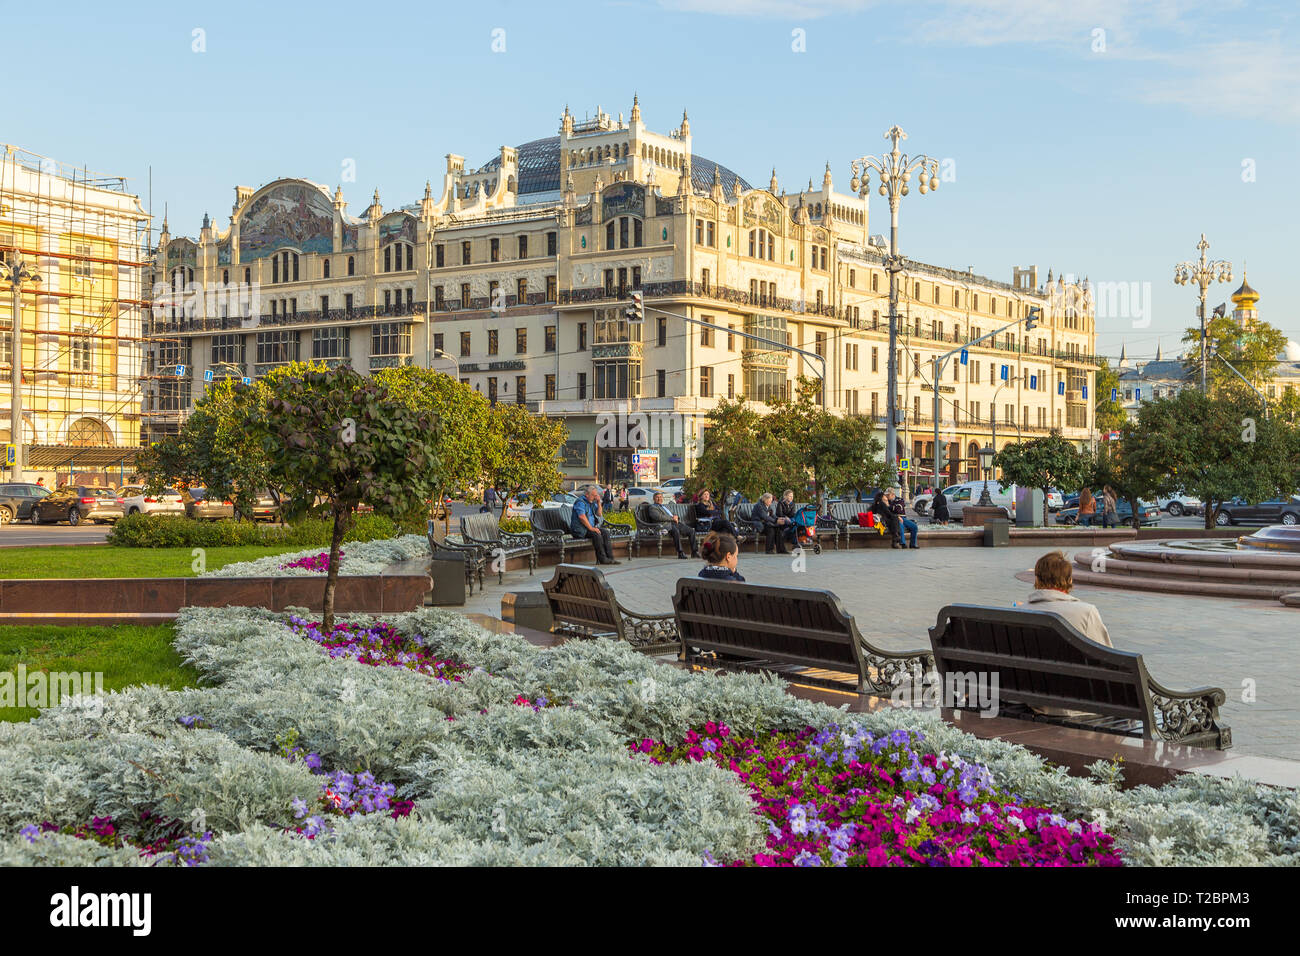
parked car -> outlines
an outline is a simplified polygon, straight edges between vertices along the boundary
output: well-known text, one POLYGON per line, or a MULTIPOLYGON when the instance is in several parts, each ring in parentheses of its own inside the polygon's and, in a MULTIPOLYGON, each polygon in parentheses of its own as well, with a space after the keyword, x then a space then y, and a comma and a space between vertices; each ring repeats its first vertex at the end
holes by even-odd
POLYGON ((676 477, 667 479, 660 483, 659 488, 664 491, 666 497, 671 498, 683 491, 686 479, 683 477, 676 477))
POLYGON ((34 525, 66 521, 74 527, 84 520, 89 520, 97 524, 115 521, 125 515, 123 500, 110 488, 66 485, 34 503, 29 514, 29 522, 34 525))
POLYGON ((1058 512, 1064 505, 1064 497, 1058 489, 1054 488, 1049 488, 1047 494, 1047 505, 1049 512, 1058 512))
MULTIPOLYGON (((1116 517, 1119 525, 1128 525, 1135 528, 1158 525, 1161 514, 1159 507, 1153 502, 1139 501, 1139 519, 1135 524, 1132 507, 1126 498, 1119 498, 1116 503, 1116 517)), ((1079 521, 1077 499, 1074 504, 1059 511, 1056 518, 1059 524, 1075 525, 1079 521)), ((1101 513, 1097 513, 1092 521, 1095 527, 1101 527, 1101 513)))
MULTIPOLYGON (((982 496, 985 482, 981 481, 967 482, 944 489, 944 493, 948 497, 950 518, 954 521, 961 521, 965 507, 978 504, 982 496)), ((1006 517, 1013 520, 1016 516, 1015 499, 1016 485, 1003 485, 996 481, 988 481, 988 489, 993 506, 1000 508, 1006 517)))
POLYGON ((34 503, 49 495, 51 491, 45 486, 29 483, 0 484, 0 525, 28 519, 34 503))
MULTIPOLYGON (((925 493, 919 494, 912 500, 912 507, 917 515, 925 515, 930 509, 933 499, 933 493, 925 493)), ((941 493, 948 493, 960 486, 955 484, 940 489, 941 493)))
POLYGON ((1300 495, 1293 495, 1285 498, 1278 497, 1252 504, 1245 499, 1238 497, 1221 504, 1214 521, 1219 527, 1240 524, 1272 524, 1295 525, 1300 522, 1300 495))
MULTIPOLYGON (((633 511, 643 502, 653 502, 653 497, 655 493, 664 491, 663 489, 650 487, 632 486, 627 488, 627 506, 628 510, 633 511)), ((666 493, 665 498, 671 498, 671 493, 666 493)))
MULTIPOLYGON (((281 509, 280 497, 274 491, 267 489, 260 489, 254 495, 253 512, 251 516, 253 520, 275 521, 280 517, 281 509)), ((239 513, 238 506, 234 506, 234 513, 236 517, 245 517, 239 513)))
POLYGON ((148 494, 143 486, 137 485, 124 486, 115 494, 123 500, 123 505, 126 515, 142 514, 184 514, 186 510, 181 494, 176 488, 169 487, 156 494, 148 494))
POLYGON ((205 488, 199 487, 190 487, 185 491, 184 498, 185 513, 188 517, 198 520, 217 520, 234 517, 234 506, 231 500, 210 499, 205 488))
POLYGON ((1204 514, 1204 503, 1198 498, 1179 491, 1169 496, 1157 498, 1156 504, 1160 509, 1168 512, 1171 516, 1176 517, 1186 514, 1204 514))

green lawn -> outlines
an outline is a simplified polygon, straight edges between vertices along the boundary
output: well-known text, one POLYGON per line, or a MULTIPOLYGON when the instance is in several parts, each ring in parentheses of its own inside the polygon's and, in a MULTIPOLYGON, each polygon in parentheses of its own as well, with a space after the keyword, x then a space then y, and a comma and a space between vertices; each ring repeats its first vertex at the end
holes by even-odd
MULTIPOLYGON (((193 548, 127 548, 104 545, 80 545, 76 546, 0 548, 0 578, 101 578, 124 577, 178 577, 195 576, 193 548)), ((228 564, 304 549, 279 545, 248 545, 210 548, 205 549, 206 570, 215 570, 228 564)))
MULTIPOLYGON (((174 630, 171 625, 143 626, 128 625, 76 627, 42 626, 0 626, 0 674, 6 671, 15 674, 19 664, 25 664, 27 675, 39 670, 102 673, 104 691, 115 690, 138 684, 158 684, 175 689, 197 686, 199 673, 185 664, 171 645, 174 630)), ((39 712, 33 707, 19 707, 0 705, 0 721, 27 721, 39 712)))

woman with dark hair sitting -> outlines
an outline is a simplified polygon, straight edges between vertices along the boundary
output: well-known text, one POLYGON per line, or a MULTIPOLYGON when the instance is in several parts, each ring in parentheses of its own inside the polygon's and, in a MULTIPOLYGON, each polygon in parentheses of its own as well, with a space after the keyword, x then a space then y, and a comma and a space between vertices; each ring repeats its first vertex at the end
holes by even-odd
POLYGON ((737 542, 733 536, 725 533, 711 532, 706 537, 700 547, 700 553, 707 563, 699 572, 699 577, 708 579, 744 582, 744 577, 737 572, 739 552, 737 542))
POLYGON ((734 526, 726 519, 722 510, 713 501, 710 491, 706 489, 700 492, 699 498, 694 508, 694 521, 697 532, 714 531, 731 535, 733 538, 738 537, 738 533, 734 526))

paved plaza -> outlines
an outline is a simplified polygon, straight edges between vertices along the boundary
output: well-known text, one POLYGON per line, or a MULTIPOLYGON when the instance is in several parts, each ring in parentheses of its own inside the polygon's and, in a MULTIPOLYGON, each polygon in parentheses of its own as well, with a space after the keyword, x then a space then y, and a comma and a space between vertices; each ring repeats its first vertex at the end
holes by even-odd
MULTIPOLYGON (((1267 602, 1180 596, 1127 590, 1078 587, 1077 596, 1098 606, 1116 648, 1142 652, 1152 677, 1173 689, 1184 690, 1206 685, 1223 687, 1228 697, 1221 716, 1233 729, 1235 752, 1300 760, 1300 707, 1295 694, 1300 685, 1300 659, 1293 647, 1300 630, 1300 612, 1267 602)), ((927 628, 934 624, 938 609, 949 602, 1007 606, 1024 597, 1032 587, 1014 576, 1031 568, 1041 550, 1013 546, 1008 548, 923 548, 915 551, 863 550, 809 554, 798 571, 790 558, 742 553, 740 571, 752 583, 829 589, 839 597, 868 640, 888 649, 928 647, 927 628)), ((676 579, 697 574, 702 562, 650 557, 603 570, 621 602, 635 611, 671 612, 676 579)), ((485 592, 476 591, 465 609, 499 616, 501 596, 506 590, 539 590, 552 569, 541 567, 531 579, 526 570, 508 573, 503 587, 491 579, 485 592)))

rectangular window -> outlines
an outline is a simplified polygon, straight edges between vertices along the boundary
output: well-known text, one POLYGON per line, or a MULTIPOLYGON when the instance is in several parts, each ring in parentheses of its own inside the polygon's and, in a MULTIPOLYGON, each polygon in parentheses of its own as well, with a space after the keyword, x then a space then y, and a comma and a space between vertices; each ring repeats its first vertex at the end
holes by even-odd
POLYGON ((704 225, 703 220, 697 218, 695 221, 695 241, 697 245, 704 245, 704 225))
POLYGON ((345 312, 350 318, 354 313, 354 298, 352 293, 347 293, 345 296, 345 312))
POLYGON ((350 353, 350 338, 348 329, 341 327, 312 329, 312 359, 333 359, 348 358, 350 353))
POLYGON ((435 266, 441 268, 445 266, 445 247, 442 243, 435 246, 435 266))
POLYGON ((297 332, 287 331, 270 331, 256 333, 256 361, 259 365, 284 363, 299 360, 299 337, 297 332))
POLYGON ((557 276, 551 275, 546 277, 546 302, 552 302, 556 301, 557 295, 557 276))
POLYGON ((706 268, 701 270, 701 286, 704 293, 710 293, 710 278, 711 280, 710 270, 706 268))
MULTIPOLYGON (((700 330, 700 347, 711 348, 713 345, 713 329, 701 325, 700 330)), ((712 316, 703 316, 702 320, 707 323, 712 323, 712 316)))
POLYGON ((470 308, 471 302, 471 288, 469 283, 461 283, 461 308, 466 309, 470 308))
POLYGON ((526 278, 519 278, 516 283, 516 298, 517 304, 526 304, 527 300, 527 290, 528 284, 526 278))
POLYGON ((518 236, 518 259, 524 259, 528 258, 528 236, 518 236))
POLYGON ((490 239, 490 262, 500 262, 500 239, 495 237, 490 239))
POLYGON ((606 224, 606 249, 611 250, 617 248, 616 243, 616 223, 612 220, 606 224))
POLYGON ((642 274, 640 266, 634 266, 632 269, 632 289, 636 290, 642 288, 642 274))
POLYGON ((587 397, 587 375, 584 371, 577 374, 577 396, 579 400, 585 400, 587 397))
POLYGON ((639 218, 633 221, 633 245, 640 248, 643 244, 643 223, 639 218))
POLYGON ((524 405, 527 400, 526 377, 517 375, 516 379, 515 398, 516 404, 520 405, 524 405))
POLYGON ((824 359, 826 355, 827 338, 825 332, 815 332, 815 343, 814 350, 817 355, 824 359))
POLYGON ((715 238, 715 224, 711 221, 706 224, 706 245, 712 247, 716 245, 715 238))
POLYGON ((657 382, 657 397, 661 398, 666 397, 666 370, 660 369, 656 372, 657 382))
POLYGON ((494 356, 498 354, 499 344, 499 331, 496 329, 488 329, 488 340, 487 355, 494 356))
POLYGON ((320 311, 323 318, 327 318, 329 310, 329 297, 326 295, 320 297, 320 311))
POLYGON ((727 347, 728 351, 734 352, 736 349, 736 337, 734 334, 734 325, 728 325, 727 347))
POLYGON ((557 256, 557 234, 555 231, 547 232, 547 256, 557 256))
POLYGON ((444 333, 435 333, 433 336, 434 352, 440 352, 444 350, 444 333))
POLYGON ((735 378, 734 374, 728 374, 727 379, 727 398, 730 400, 734 400, 735 396, 735 378))
POLYGON ((238 335, 217 335, 212 338, 211 353, 211 364, 225 363, 240 364, 244 363, 244 354, 242 336, 238 335))
POLYGON ((446 306, 445 297, 445 287, 440 285, 435 287, 434 291, 435 295, 435 300, 434 305, 435 309, 440 311, 444 310, 446 306))
POLYGON ((556 327, 553 325, 544 326, 544 351, 552 353, 556 351, 556 327))
POLYGON ((667 327, 666 318, 661 317, 657 319, 657 347, 662 347, 666 346, 667 336, 667 327))
POLYGON ((615 274, 613 269, 604 269, 604 290, 606 296, 614 296, 614 276, 615 274))
POLYGON ((871 415, 873 419, 879 417, 879 410, 878 405, 879 401, 877 392, 871 392, 871 415))
POLYGON ((467 240, 461 242, 462 258, 462 264, 465 265, 471 264, 471 242, 467 240))
POLYGON ((620 248, 627 248, 629 245, 629 217, 620 217, 619 224, 619 232, 620 248))
POLYGON ((371 356, 407 356, 411 354, 411 341, 410 326, 403 323, 381 323, 371 326, 371 356))
POLYGON ((498 395, 498 387, 497 378, 493 376, 488 378, 488 399, 491 404, 496 404, 498 395))
POLYGON ((700 397, 707 398, 712 397, 711 392, 712 371, 711 367, 705 366, 701 366, 699 370, 700 375, 699 382, 699 393, 700 397))
POLYGON ((460 334, 460 356, 466 357, 471 355, 471 335, 470 331, 462 331, 460 334))
POLYGON ((587 322, 579 322, 577 328, 577 351, 585 351, 587 348, 587 322))
POLYGON ((549 401, 556 400, 557 396, 556 374, 547 374, 545 377, 545 399, 549 401))
POLYGON ((871 348, 871 371, 876 374, 879 370, 879 348, 874 346, 871 348))
POLYGON ((518 328, 516 331, 516 354, 525 354, 527 351, 527 328, 518 328))

